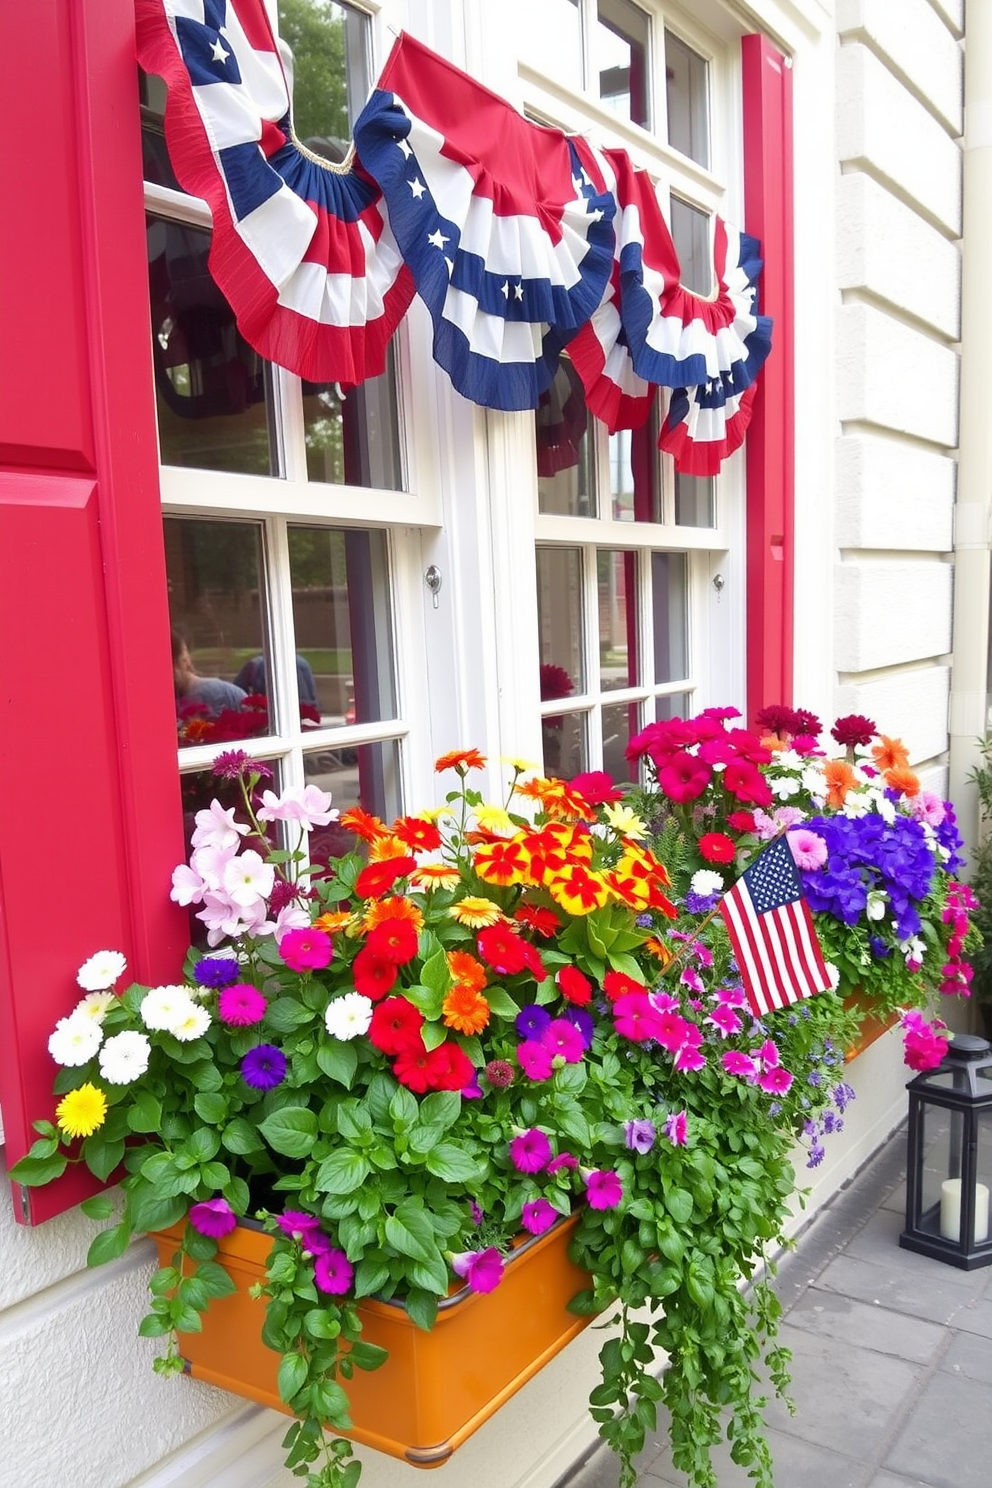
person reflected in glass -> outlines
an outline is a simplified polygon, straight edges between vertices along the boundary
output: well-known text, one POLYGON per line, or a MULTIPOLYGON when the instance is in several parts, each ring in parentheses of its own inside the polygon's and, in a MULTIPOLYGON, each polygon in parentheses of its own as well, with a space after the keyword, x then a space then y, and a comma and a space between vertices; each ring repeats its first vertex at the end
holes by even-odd
POLYGON ((202 677, 196 671, 185 638, 173 628, 171 635, 175 693, 177 702, 177 711, 192 704, 198 705, 196 711, 205 711, 206 715, 215 720, 224 709, 239 709, 246 695, 245 689, 235 683, 219 678, 202 677))
MULTIPOLYGON (((247 660, 242 666, 235 679, 236 684, 248 694, 267 695, 267 683, 265 658, 261 654, 247 660)), ((297 653, 296 660, 299 700, 302 705, 318 706, 318 698, 315 678, 309 662, 301 655, 297 653)))

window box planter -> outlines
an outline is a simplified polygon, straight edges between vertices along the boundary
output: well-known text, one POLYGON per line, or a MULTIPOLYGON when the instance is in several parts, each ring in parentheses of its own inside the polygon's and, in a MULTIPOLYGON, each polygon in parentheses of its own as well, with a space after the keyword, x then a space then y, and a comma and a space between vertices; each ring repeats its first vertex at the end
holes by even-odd
MULTIPOLYGON (((566 1311, 571 1297, 591 1284, 591 1277, 568 1258, 568 1247, 579 1218, 575 1214, 539 1237, 527 1237, 518 1245, 495 1292, 480 1295, 464 1287, 441 1302, 433 1331, 418 1329, 400 1303, 365 1300, 359 1306, 365 1340, 388 1350, 388 1360, 371 1374, 358 1369, 346 1384, 354 1427, 347 1435, 367 1446, 425 1468, 443 1465, 457 1448, 592 1320, 566 1311)), ((261 1342, 264 1303, 249 1296, 249 1287, 263 1279, 272 1237, 262 1230, 241 1226, 220 1241, 217 1258, 237 1285, 237 1292, 211 1302, 202 1333, 180 1334, 186 1373, 266 1406, 286 1411, 276 1385, 279 1356, 261 1342)), ((179 1227, 152 1234, 162 1265, 169 1265, 182 1231, 179 1227)))
POLYGON ((897 1013, 884 1014, 873 1011, 870 1000, 861 993, 856 992, 844 1000, 847 1010, 858 1012, 861 1016, 860 1028, 857 1036, 845 1053, 845 1062, 850 1063, 899 1022, 897 1013))

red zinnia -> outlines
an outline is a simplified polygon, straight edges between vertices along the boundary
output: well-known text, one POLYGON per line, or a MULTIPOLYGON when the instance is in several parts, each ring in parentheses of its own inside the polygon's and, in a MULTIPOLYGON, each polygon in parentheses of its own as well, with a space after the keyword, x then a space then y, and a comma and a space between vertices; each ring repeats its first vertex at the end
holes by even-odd
POLYGON ((373 1011, 368 1037, 373 1046, 388 1055, 397 1055, 408 1049, 422 1043, 420 1033, 424 1020, 423 1014, 403 997, 396 996, 380 1001, 373 1011))
POLYGON ((368 946, 364 946, 357 954, 352 966, 352 974, 355 990, 373 1001, 378 1001, 392 988, 397 976, 397 964, 376 952, 368 946))
POLYGON ((723 833, 713 832, 702 835, 698 843, 700 853, 707 862, 722 864, 727 864, 733 861, 736 853, 735 843, 723 833))
POLYGON ((527 904, 521 904, 515 912, 514 919, 545 938, 553 937, 561 927, 561 923, 554 911, 549 908, 527 904))
POLYGON ((407 876, 416 866, 415 859, 411 856, 396 856, 369 863, 358 875, 354 889, 360 898, 377 898, 390 890, 398 878, 407 876))
POLYGON ((738 810, 730 814, 727 819, 728 825, 736 831, 744 833, 754 833, 756 823, 753 813, 745 810, 738 810))
POLYGON ((673 755, 658 773, 658 785, 665 795, 677 803, 683 803, 696 799, 704 793, 712 776, 712 768, 708 763, 682 750, 673 755))
POLYGON ((418 936, 416 928, 411 921, 397 917, 385 918, 369 933, 364 950, 398 965, 405 964, 414 958, 418 949, 418 936))
POLYGON ((574 966, 568 965, 560 968, 556 975, 555 979, 560 992, 567 1001, 577 1006, 585 1006, 592 1000, 592 985, 586 976, 574 966))
POLYGON ((589 771, 575 776, 569 783, 571 789, 578 792, 592 805, 596 805, 623 800, 623 793, 615 784, 611 776, 606 771, 589 771))
POLYGON ((434 823, 419 817, 403 817, 394 822, 390 830, 392 835, 413 851, 433 851, 439 848, 442 842, 441 833, 434 823))
POLYGON ((460 1091, 472 1082, 475 1076, 475 1068, 471 1060, 457 1044, 447 1041, 428 1052, 427 1060, 430 1088, 434 1090, 460 1091))
POLYGON ((429 1054, 419 1034, 415 1040, 412 1039, 399 1053, 393 1065, 393 1072, 398 1082, 418 1094, 424 1094, 431 1088, 429 1054))
POLYGON ((609 971, 604 975, 602 985, 604 991, 611 1002, 616 1002, 619 998, 633 993, 646 994, 647 989, 646 985, 627 975, 616 971, 609 971))
POLYGON ((477 938, 478 951, 483 960, 501 975, 511 975, 522 971, 527 964, 527 945, 515 931, 507 925, 498 924, 480 929, 477 938))
POLYGON ((838 718, 830 732, 833 738, 843 747, 868 746, 877 733, 876 724, 866 716, 854 714, 838 718))

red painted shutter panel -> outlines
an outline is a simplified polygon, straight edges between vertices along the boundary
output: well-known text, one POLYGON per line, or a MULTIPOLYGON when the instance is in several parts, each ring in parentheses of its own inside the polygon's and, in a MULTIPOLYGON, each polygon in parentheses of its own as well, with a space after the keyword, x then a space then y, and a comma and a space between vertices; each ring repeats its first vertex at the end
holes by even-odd
MULTIPOLYGON (((30 6, 4 7, 0 40, 0 153, 8 218, 0 242, 0 323, 4 327, 0 395, 0 1096, 9 1162, 28 1149, 33 1119, 53 1116, 48 1033, 81 995, 73 978, 80 962, 97 949, 121 949, 129 960, 127 979, 165 981, 177 976, 185 943, 185 918, 168 903, 169 875, 182 850, 149 326, 132 0, 35 0, 30 6)), ((66 1208, 94 1185, 76 1171, 54 1186, 14 1194, 17 1217, 38 1221, 66 1208)))

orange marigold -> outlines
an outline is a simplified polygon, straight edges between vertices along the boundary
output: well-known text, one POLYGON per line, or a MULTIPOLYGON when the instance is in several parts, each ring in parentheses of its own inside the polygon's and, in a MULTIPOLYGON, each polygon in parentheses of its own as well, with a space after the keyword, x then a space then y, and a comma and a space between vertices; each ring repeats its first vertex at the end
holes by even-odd
POLYGON ((336 912, 328 912, 321 915, 314 921, 314 927, 332 935, 337 932, 345 930, 352 924, 354 918, 350 911, 338 911, 336 912))
POLYGON ((919 794, 921 787, 921 782, 916 773, 907 767, 894 767, 884 771, 884 778, 889 787, 900 792, 908 797, 913 797, 919 794))
POLYGON ((388 832, 384 823, 377 817, 357 806, 344 811, 339 818, 339 825, 351 831, 368 842, 372 842, 388 832))
POLYGON ((370 904, 363 918, 363 923, 367 931, 371 931, 386 919, 395 918, 410 921, 418 933, 423 928, 424 916, 419 907, 405 896, 395 896, 370 904))
POLYGON ((426 890, 441 888, 455 888, 462 878, 458 869, 450 865, 441 863, 420 864, 411 876, 410 882, 416 888, 426 890))
POLYGON ((479 1033, 487 1025, 490 1015, 490 1008, 488 1002, 479 992, 472 988, 459 983, 454 986, 444 999, 442 1005, 443 1020, 446 1025, 467 1036, 479 1033))
POLYGON ((470 953, 458 950, 453 950, 446 953, 449 970, 455 984, 479 992, 487 983, 485 967, 470 953))
POLYGON ((393 858, 399 858, 409 854, 409 845, 386 829, 383 834, 369 841, 369 862, 393 858))
POLYGON ((486 758, 476 749, 452 751, 444 754, 436 759, 434 768, 437 773, 441 773, 450 768, 454 769, 462 774, 469 769, 484 769, 486 764, 486 758))
POLYGON ((655 937, 650 937, 644 944, 644 949, 654 956, 665 966, 672 960, 672 953, 668 947, 655 937))
POLYGON ((842 807, 847 796, 857 783, 853 768, 847 761, 839 760, 827 760, 824 765, 824 777, 828 788, 826 797, 827 805, 836 809, 842 807))
POLYGON ((909 762, 908 750, 901 740, 891 738, 882 734, 878 735, 879 742, 871 747, 872 756, 877 767, 882 771, 908 766, 909 762))

